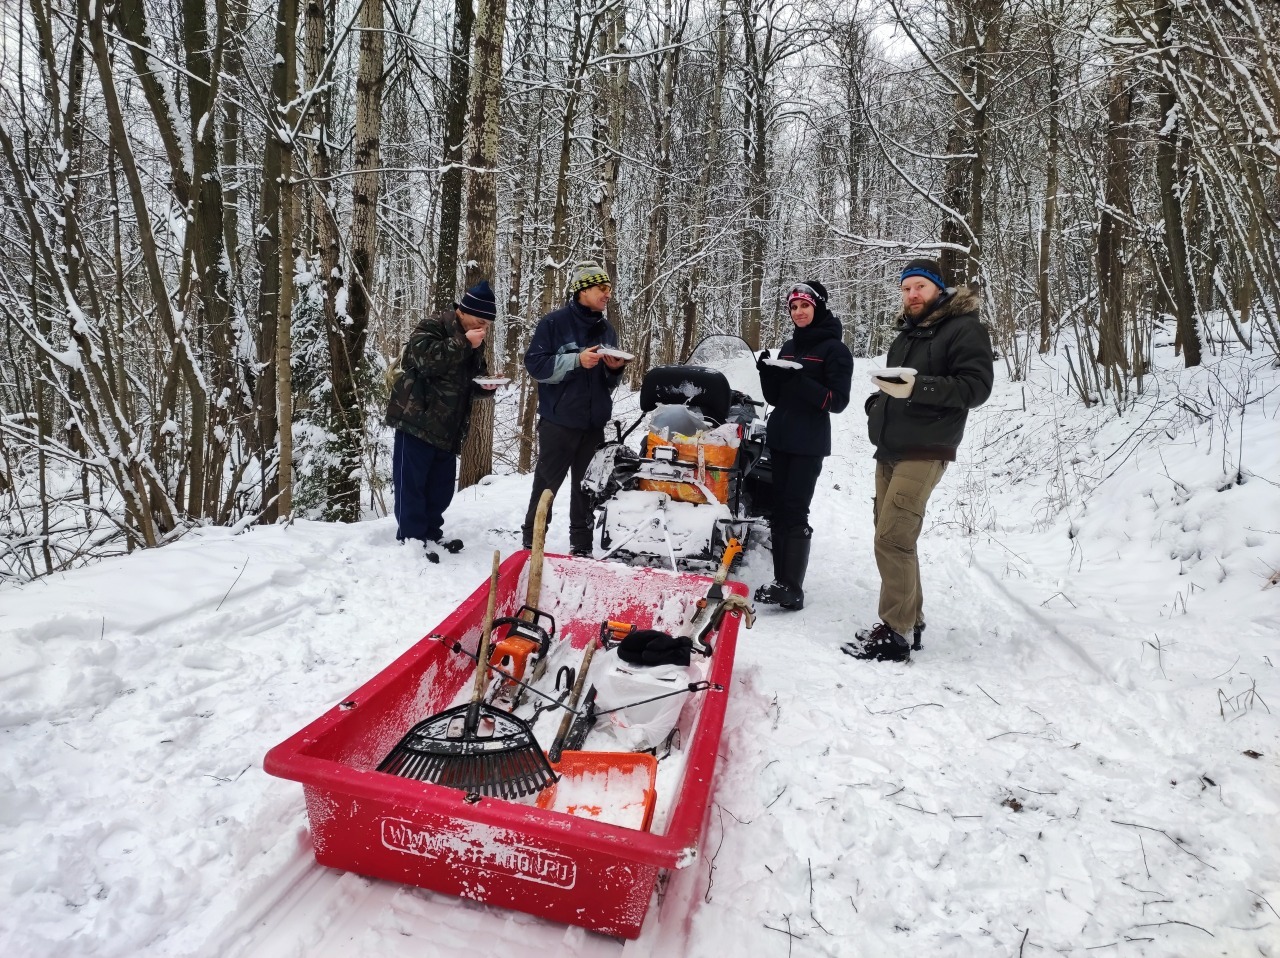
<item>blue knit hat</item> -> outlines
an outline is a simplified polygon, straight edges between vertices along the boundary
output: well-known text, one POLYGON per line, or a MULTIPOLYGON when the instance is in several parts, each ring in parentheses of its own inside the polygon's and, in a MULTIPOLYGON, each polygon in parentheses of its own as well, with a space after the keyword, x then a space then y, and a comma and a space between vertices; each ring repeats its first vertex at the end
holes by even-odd
POLYGON ((495 321, 497 313, 495 296, 487 279, 482 279, 465 292, 457 307, 463 312, 476 317, 490 321, 495 321))
POLYGON ((916 276, 922 277, 933 283, 941 289, 945 290, 948 286, 943 279, 941 268, 937 262, 930 259, 921 258, 910 261, 901 272, 899 280, 900 283, 909 277, 916 276))

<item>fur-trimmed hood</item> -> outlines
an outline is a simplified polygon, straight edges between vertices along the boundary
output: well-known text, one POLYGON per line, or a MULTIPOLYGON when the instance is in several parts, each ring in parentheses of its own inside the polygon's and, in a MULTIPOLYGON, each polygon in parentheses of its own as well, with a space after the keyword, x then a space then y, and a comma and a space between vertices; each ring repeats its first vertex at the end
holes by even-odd
POLYGON ((913 325, 920 327, 928 327, 936 325, 954 316, 978 313, 980 302, 977 287, 965 286, 949 288, 942 293, 932 309, 920 320, 914 324, 908 322, 905 311, 898 316, 897 324, 901 329, 913 325))

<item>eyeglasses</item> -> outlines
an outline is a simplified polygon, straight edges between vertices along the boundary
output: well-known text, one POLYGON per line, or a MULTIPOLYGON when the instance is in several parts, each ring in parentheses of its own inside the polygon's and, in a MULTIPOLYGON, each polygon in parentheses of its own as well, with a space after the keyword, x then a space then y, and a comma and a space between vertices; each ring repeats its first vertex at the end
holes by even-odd
POLYGON ((809 285, 803 283, 799 283, 794 285, 787 291, 786 298, 788 302, 795 297, 801 295, 811 298, 816 303, 825 303, 825 298, 809 285))

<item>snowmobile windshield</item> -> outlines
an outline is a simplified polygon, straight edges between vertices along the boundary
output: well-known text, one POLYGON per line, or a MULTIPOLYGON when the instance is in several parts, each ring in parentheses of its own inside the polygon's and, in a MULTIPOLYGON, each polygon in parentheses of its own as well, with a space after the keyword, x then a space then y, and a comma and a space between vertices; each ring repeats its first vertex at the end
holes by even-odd
POLYGON ((733 335, 717 334, 703 338, 694 348, 685 361, 686 365, 710 367, 725 375, 732 389, 742 393, 757 401, 763 400, 763 394, 756 365, 756 355, 742 338, 733 335))

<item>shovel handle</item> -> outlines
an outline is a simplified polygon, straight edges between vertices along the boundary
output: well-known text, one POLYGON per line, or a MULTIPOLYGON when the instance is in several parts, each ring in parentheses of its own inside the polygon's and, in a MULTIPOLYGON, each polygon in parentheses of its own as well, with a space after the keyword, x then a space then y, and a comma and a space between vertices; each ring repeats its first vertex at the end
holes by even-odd
POLYGON ((567 709, 547 757, 552 762, 558 762, 561 756, 565 740, 576 716, 575 712, 582 693, 595 649, 595 643, 593 639, 588 645, 571 694, 567 705, 567 709))
POLYGON ((475 684, 472 697, 472 703, 478 703, 482 699, 488 672, 491 636, 496 609, 499 574, 501 561, 501 552, 494 550, 487 603, 480 645, 477 654, 477 664, 475 684))

